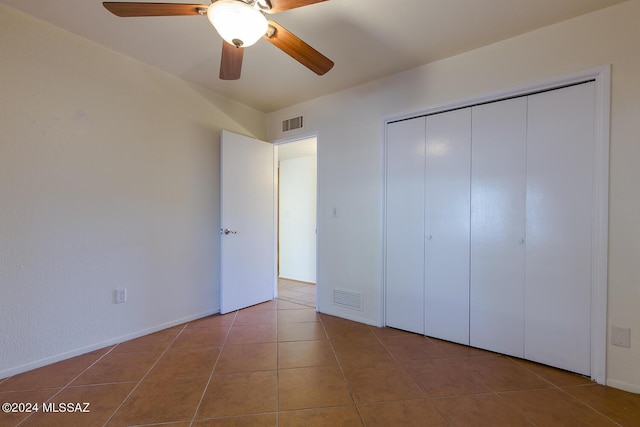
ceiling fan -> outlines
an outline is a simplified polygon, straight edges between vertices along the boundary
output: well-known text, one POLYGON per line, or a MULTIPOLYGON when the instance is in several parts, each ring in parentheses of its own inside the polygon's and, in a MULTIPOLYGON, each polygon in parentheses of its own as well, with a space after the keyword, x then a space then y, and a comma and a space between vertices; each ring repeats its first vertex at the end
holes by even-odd
POLYGON ((252 45, 262 37, 317 74, 322 75, 329 71, 334 65, 332 61, 277 23, 266 18, 265 14, 271 14, 317 3, 328 0, 212 0, 212 5, 175 3, 111 2, 103 2, 104 7, 115 15, 121 17, 168 16, 184 16, 193 15, 206 16, 223 39, 221 63, 219 78, 225 80, 235 80, 240 79, 244 48, 252 45))

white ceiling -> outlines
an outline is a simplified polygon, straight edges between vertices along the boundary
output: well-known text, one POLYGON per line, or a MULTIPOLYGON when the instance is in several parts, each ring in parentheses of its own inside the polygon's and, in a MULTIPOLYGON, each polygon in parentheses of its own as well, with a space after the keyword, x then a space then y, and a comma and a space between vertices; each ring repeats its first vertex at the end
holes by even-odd
MULTIPOLYGON (((198 16, 168 17, 118 18, 107 11, 99 0, 0 0, 5 4, 187 80, 265 112, 269 112, 467 51, 624 1, 620 0, 331 0, 269 16, 334 61, 335 67, 322 77, 316 75, 264 40, 245 50, 242 77, 239 81, 223 81, 218 79, 222 41, 206 18, 198 16)), ((176 0, 183 3, 199 3, 192 0, 176 0)))

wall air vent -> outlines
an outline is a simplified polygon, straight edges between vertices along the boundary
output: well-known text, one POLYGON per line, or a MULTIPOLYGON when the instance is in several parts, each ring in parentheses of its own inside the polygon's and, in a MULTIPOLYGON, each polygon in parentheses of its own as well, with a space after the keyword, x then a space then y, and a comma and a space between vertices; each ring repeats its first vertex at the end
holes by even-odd
POLYGON ((349 290, 341 289, 334 288, 333 295, 333 302, 334 304, 354 309, 363 310, 362 301, 362 293, 349 290))
POLYGON ((298 129, 302 129, 303 127, 303 116, 300 116, 292 118, 283 121, 282 124, 282 133, 287 132, 298 129))

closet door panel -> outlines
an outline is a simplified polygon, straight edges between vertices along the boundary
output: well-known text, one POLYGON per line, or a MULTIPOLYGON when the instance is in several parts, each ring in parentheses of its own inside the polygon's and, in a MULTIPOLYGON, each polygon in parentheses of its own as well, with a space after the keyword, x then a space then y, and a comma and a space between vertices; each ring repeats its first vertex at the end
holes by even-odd
POLYGON ((428 116, 426 126, 426 138, 425 223, 426 240, 425 249, 425 333, 430 336, 469 345, 469 275, 470 173, 471 108, 459 110, 428 116))
POLYGON ((525 263, 525 214, 527 101, 525 97, 473 107, 472 112, 471 240, 470 319, 470 345, 518 357, 524 357, 524 285, 525 263))
POLYGON ((525 321, 525 358, 586 375, 590 375, 591 242, 593 213, 594 109, 594 83, 588 83, 530 96, 528 100, 527 193, 527 227, 525 321))
POLYGON ((424 333, 424 184, 425 162, 425 117, 388 124, 387 130, 387 155, 386 171, 387 175, 386 200, 386 325, 418 333, 424 333))

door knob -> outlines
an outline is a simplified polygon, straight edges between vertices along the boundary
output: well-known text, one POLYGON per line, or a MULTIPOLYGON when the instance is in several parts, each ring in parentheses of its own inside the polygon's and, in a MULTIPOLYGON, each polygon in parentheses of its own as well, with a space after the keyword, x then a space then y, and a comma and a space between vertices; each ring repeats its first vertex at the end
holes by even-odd
POLYGON ((429 240, 431 240, 433 236, 431 234, 427 234, 426 238, 429 240))
POLYGON ((229 228, 225 228, 220 230, 221 234, 229 235, 230 234, 237 234, 237 231, 228 229, 229 228))

